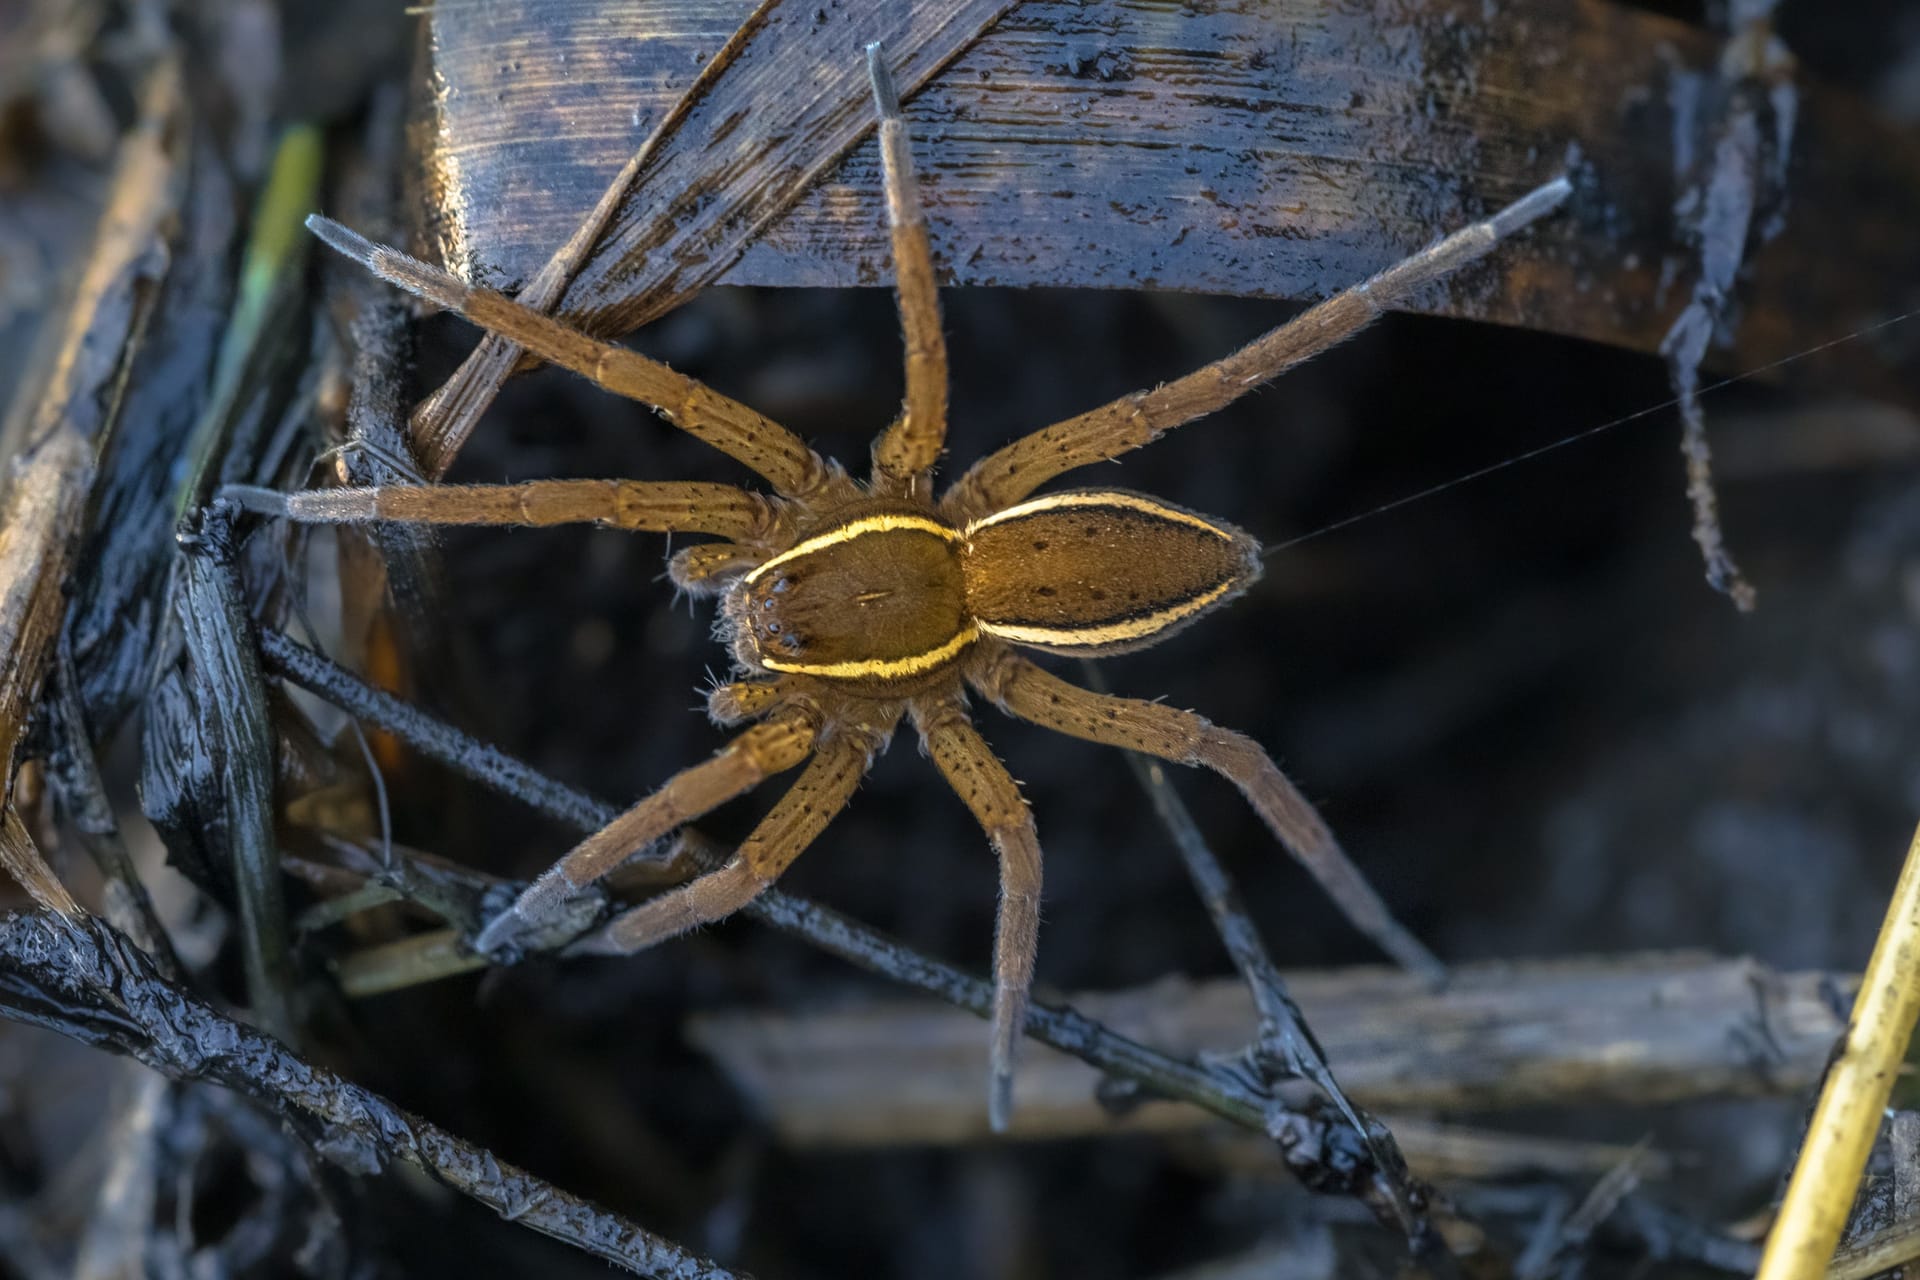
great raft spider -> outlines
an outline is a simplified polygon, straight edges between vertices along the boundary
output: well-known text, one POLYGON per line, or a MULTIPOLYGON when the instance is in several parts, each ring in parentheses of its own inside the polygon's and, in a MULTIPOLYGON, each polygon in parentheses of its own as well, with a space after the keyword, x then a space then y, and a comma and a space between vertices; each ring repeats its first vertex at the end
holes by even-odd
POLYGON ((1031 809, 966 712, 969 688, 1008 714, 1068 735, 1211 769, 1227 777, 1358 929, 1409 969, 1439 976, 1440 963, 1393 918, 1311 805, 1254 740, 1172 706, 1087 691, 1041 669, 1019 650, 1097 657, 1151 645, 1243 592, 1261 572, 1258 542, 1240 529, 1139 493, 1099 488, 1031 495, 1054 476, 1131 451, 1219 409, 1356 332, 1411 292, 1475 260, 1567 199, 1564 177, 1311 309, 1210 366, 1031 433, 987 456, 938 497, 930 480, 946 430, 947 368, 930 247, 896 95, 876 47, 869 49, 901 321, 906 344, 904 412, 874 442, 870 480, 862 485, 780 425, 655 361, 604 342, 317 216, 308 225, 328 244, 387 280, 615 393, 650 406, 670 422, 758 472, 774 497, 718 483, 548 480, 511 485, 407 486, 232 493, 244 506, 300 521, 542 526, 574 522, 721 538, 674 554, 669 575, 681 589, 720 596, 721 626, 744 678, 712 690, 708 710, 721 725, 755 722, 712 758, 681 772, 559 860, 473 940, 479 953, 501 955, 552 918, 570 895, 685 823, 803 763, 799 777, 723 866, 623 913, 575 949, 631 953, 737 911, 781 875, 847 803, 903 716, 910 719, 932 761, 981 824, 1001 864, 988 1113, 997 1130, 1009 1116, 1013 1064, 1034 967, 1042 861, 1031 809))

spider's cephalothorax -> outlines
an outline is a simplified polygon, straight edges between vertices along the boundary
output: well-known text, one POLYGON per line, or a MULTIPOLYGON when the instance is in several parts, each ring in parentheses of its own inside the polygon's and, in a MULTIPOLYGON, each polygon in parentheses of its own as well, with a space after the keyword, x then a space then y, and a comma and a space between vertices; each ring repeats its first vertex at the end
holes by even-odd
POLYGON ((709 696, 716 720, 751 724, 714 757, 684 770, 559 860, 472 941, 482 954, 501 954, 570 895, 654 840, 783 771, 805 768, 723 867, 621 913, 574 949, 628 953, 736 911, 775 880, 850 799, 873 758, 904 717, 985 831, 1001 866, 989 1114, 998 1128, 1009 1114, 1013 1058, 1033 971, 1041 876, 1034 820, 1017 786, 971 723, 969 692, 1014 716, 1063 733, 1217 771, 1229 779, 1355 924, 1405 965, 1436 975, 1440 966, 1390 915, 1311 806, 1255 742, 1182 709, 1090 692, 1041 669, 1020 650, 1099 656, 1153 643, 1245 589, 1260 572, 1256 542, 1236 529, 1142 494, 1107 489, 1034 494, 1057 475, 1118 456, 1225 405, 1363 327, 1384 309, 1557 207, 1571 191, 1562 178, 1312 309, 1208 367, 1023 436, 979 462, 936 499, 930 478, 946 434, 946 363, 930 252, 898 106, 875 49, 870 49, 899 303, 907 348, 905 411, 875 441, 871 479, 861 486, 783 427, 663 366, 317 218, 315 232, 383 277, 613 391, 641 402, 760 474, 777 496, 700 482, 538 481, 508 486, 420 486, 235 494, 248 504, 300 520, 542 525, 586 520, 628 529, 715 536, 674 556, 671 571, 678 586, 722 595, 722 626, 744 675, 709 696))

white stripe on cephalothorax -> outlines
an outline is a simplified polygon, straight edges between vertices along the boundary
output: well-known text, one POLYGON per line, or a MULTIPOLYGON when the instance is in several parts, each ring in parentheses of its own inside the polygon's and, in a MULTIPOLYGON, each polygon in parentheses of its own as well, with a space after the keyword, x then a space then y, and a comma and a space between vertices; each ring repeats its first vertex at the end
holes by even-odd
POLYGON ((882 513, 857 519, 808 538, 765 562, 745 576, 745 584, 752 585, 769 572, 786 563, 866 535, 903 530, 925 532, 949 542, 961 542, 962 535, 952 527, 927 516, 896 513, 882 513))

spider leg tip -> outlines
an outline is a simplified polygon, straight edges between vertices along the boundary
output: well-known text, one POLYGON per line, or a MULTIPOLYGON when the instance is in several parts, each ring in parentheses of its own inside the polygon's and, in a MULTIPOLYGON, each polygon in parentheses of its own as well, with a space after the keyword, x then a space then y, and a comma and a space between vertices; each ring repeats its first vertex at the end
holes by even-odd
POLYGON ((1573 188, 1570 179, 1564 174, 1533 190, 1497 213, 1490 221, 1496 237, 1504 238, 1519 231, 1560 208, 1572 194, 1573 188))
POLYGON ((869 76, 879 114, 884 120, 900 116, 900 104, 897 91, 890 72, 883 59, 883 44, 878 40, 865 45, 865 51, 869 76))
POLYGON ((286 516, 290 507, 288 495, 277 490, 260 486, 240 484, 229 484, 221 487, 217 495, 218 499, 228 501, 245 511, 272 516, 286 516))
POLYGON ((1010 1069, 995 1068, 989 1087, 988 1114, 990 1130, 997 1135, 1008 1132, 1013 1104, 1013 1083, 1010 1069))
POLYGON ((357 232, 339 222, 318 213, 311 213, 304 222, 307 229, 331 248, 371 269, 379 250, 378 246, 357 232))

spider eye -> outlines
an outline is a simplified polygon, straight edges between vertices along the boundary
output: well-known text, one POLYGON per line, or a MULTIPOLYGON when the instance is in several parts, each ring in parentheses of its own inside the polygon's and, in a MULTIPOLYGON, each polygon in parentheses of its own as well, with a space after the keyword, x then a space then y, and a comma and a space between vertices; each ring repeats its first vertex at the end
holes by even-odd
POLYGON ((781 624, 777 621, 769 620, 764 624, 764 628, 767 633, 778 635, 781 631, 781 624))

